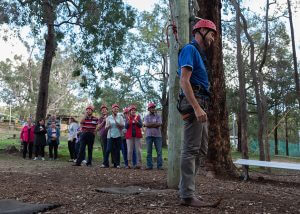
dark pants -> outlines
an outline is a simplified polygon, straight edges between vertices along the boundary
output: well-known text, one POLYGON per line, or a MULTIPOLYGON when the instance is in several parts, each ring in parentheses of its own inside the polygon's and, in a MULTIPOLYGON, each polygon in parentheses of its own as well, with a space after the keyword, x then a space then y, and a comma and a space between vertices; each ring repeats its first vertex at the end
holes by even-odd
MULTIPOLYGON (((79 158, 80 148, 81 143, 81 139, 79 139, 77 143, 76 141, 75 148, 75 159, 78 159, 79 158)), ((86 149, 84 146, 84 153, 83 160, 85 160, 86 153, 86 149)))
MULTIPOLYGON (((105 135, 106 136, 101 136, 101 144, 103 156, 103 165, 108 165, 104 162, 106 152, 107 150, 107 136, 105 135)), ((111 152, 111 163, 114 163, 114 156, 111 152)))
POLYGON ((121 137, 117 137, 119 138, 109 138, 107 141, 107 148, 104 160, 104 164, 105 166, 109 166, 109 155, 111 152, 114 157, 114 167, 120 166, 120 157, 121 141, 121 137))
POLYGON ((35 145, 35 157, 38 157, 40 155, 42 157, 44 157, 44 147, 46 146, 42 145, 35 145))
POLYGON ((68 141, 68 146, 70 157, 70 159, 76 159, 75 149, 75 145, 76 139, 75 137, 72 141, 68 141))
POLYGON ((128 166, 128 161, 127 154, 128 150, 127 152, 127 146, 126 139, 124 138, 122 138, 121 149, 124 162, 125 166, 128 166))
POLYGON ((93 147, 95 136, 93 133, 89 132, 85 132, 81 134, 80 146, 79 157, 77 159, 76 164, 79 165, 80 165, 84 158, 85 152, 85 147, 88 146, 88 156, 87 165, 91 165, 92 163, 92 159, 93 147))
POLYGON ((57 159, 58 153, 58 146, 56 142, 49 145, 49 158, 53 158, 53 149, 54 151, 54 159, 57 159))
POLYGON ((30 160, 32 158, 33 144, 34 143, 24 142, 23 143, 23 156, 24 160, 26 158, 27 150, 29 151, 29 156, 30 160))

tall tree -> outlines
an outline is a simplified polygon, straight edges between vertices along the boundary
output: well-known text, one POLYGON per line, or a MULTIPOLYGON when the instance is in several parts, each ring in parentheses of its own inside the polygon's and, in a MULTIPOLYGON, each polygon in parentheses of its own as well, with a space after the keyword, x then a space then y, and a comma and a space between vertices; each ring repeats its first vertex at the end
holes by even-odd
POLYGON ((201 0, 197 0, 200 9, 197 15, 199 17, 211 20, 216 24, 218 33, 215 39, 213 46, 208 53, 208 57, 211 69, 210 73, 211 91, 212 92, 210 110, 208 114, 209 122, 209 140, 208 159, 213 165, 216 173, 221 173, 228 174, 235 173, 235 168, 232 162, 230 151, 230 145, 228 121, 228 114, 226 106, 225 77, 224 75, 223 62, 221 22, 221 0, 215 0, 209 1, 201 0))
POLYGON ((43 0, 39 1, 31 0, 13 0, 11 1, 5 0, 0 2, 0 8, 6 8, 10 18, 8 23, 20 26, 28 25, 33 27, 33 31, 37 34, 45 33, 45 44, 43 64, 40 79, 40 83, 36 116, 37 120, 45 117, 48 99, 48 87, 51 68, 57 45, 65 38, 77 47, 77 60, 82 66, 81 70, 85 71, 90 70, 94 73, 98 71, 111 73, 112 68, 119 61, 126 32, 133 26, 134 20, 134 11, 120 0, 113 1, 95 0, 80 0, 76 1, 68 0, 57 0, 53 1, 43 0))
MULTIPOLYGON (((237 66, 239 81, 239 114, 238 118, 240 130, 241 148, 242 154, 242 158, 247 159, 248 159, 248 124, 247 103, 246 92, 246 88, 245 71, 243 67, 242 45, 241 40, 241 36, 240 15, 240 11, 236 9, 236 39, 237 47, 236 51, 237 61, 237 66)), ((239 4, 239 0, 237 3, 239 4)))
POLYGON ((178 188, 179 181, 180 177, 180 154, 181 144, 183 137, 183 122, 179 113, 176 107, 177 103, 178 95, 180 90, 179 79, 177 74, 178 64, 178 48, 182 48, 184 44, 189 43, 189 31, 190 33, 188 22, 189 24, 189 8, 187 2, 184 0, 169 0, 171 17, 171 21, 170 25, 175 30, 171 32, 171 41, 169 49, 170 54, 170 58, 169 97, 169 111, 168 130, 169 134, 168 157, 168 175, 167 182, 169 188, 178 188))
POLYGON ((300 107, 300 87, 299 76, 297 62, 296 50, 295 43, 294 33, 293 20, 291 6, 290 0, 287 0, 288 7, 289 19, 291 34, 292 46, 293 54, 294 72, 294 76, 296 88, 297 97, 298 101, 299 109, 300 107))
POLYGON ((168 112, 168 80, 169 76, 168 71, 168 53, 165 35, 168 19, 168 8, 165 0, 161 0, 159 4, 155 4, 153 10, 150 12, 145 11, 140 14, 137 19, 137 23, 135 27, 136 33, 130 33, 127 38, 127 42, 122 62, 120 66, 125 70, 127 75, 134 79, 137 83, 138 88, 144 95, 146 103, 150 101, 157 103, 157 107, 161 108, 162 122, 162 128, 161 126, 162 134, 163 146, 167 147, 167 134, 168 112))
MULTIPOLYGON (((37 102, 37 93, 39 86, 39 78, 42 65, 42 59, 38 58, 33 60, 29 57, 26 63, 21 56, 15 56, 13 60, 0 61, 0 84, 6 88, 0 88, 0 98, 2 102, 11 101, 14 107, 13 110, 22 118, 29 116, 34 116, 34 114, 37 102)), ((66 114, 78 114, 77 107, 80 107, 80 102, 84 102, 85 97, 79 96, 82 91, 79 86, 80 78, 72 76, 72 70, 76 65, 71 50, 62 52, 63 51, 58 50, 56 56, 53 61, 52 71, 50 75, 48 104, 47 113, 66 114)))
POLYGON ((249 34, 248 29, 247 21, 243 14, 241 12, 239 4, 237 4, 236 0, 231 0, 232 3, 235 8, 235 10, 238 10, 240 15, 243 22, 243 26, 245 34, 247 39, 250 44, 250 72, 252 76, 255 94, 257 111, 258 115, 259 128, 258 133, 259 148, 260 156, 260 160, 265 160, 265 153, 263 139, 263 131, 264 129, 262 121, 263 121, 263 112, 261 96, 259 84, 259 82, 256 71, 255 67, 255 55, 254 42, 252 36, 249 34))

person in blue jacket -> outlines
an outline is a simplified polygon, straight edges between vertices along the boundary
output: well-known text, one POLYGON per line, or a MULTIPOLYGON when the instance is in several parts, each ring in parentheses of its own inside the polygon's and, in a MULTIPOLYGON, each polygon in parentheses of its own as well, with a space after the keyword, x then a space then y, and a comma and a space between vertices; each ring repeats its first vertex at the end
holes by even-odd
POLYGON ((52 122, 50 127, 49 127, 47 131, 47 135, 48 137, 47 142, 49 146, 49 159, 52 160, 56 160, 58 156, 58 148, 59 142, 60 132, 59 128, 56 127, 56 123, 54 122, 52 122), (54 157, 53 154, 53 149, 54 151, 54 157))

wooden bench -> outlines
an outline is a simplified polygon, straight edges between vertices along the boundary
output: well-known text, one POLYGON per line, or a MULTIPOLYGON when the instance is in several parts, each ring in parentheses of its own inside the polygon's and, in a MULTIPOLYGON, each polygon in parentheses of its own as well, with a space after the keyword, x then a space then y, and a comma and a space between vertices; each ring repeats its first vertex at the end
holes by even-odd
POLYGON ((273 162, 265 161, 254 160, 244 159, 238 159, 232 163, 235 163, 233 164, 243 165, 245 170, 244 180, 248 180, 249 178, 249 174, 248 170, 249 166, 255 166, 273 168, 283 169, 300 170, 300 163, 293 163, 281 162, 271 161, 273 162))

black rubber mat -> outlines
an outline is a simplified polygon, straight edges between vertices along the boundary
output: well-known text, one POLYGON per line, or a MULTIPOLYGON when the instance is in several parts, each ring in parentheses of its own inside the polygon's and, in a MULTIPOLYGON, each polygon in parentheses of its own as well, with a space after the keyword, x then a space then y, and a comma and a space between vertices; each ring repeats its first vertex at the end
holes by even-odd
POLYGON ((59 207, 61 205, 51 204, 36 204, 24 203, 16 200, 8 199, 2 199, 4 200, 0 200, 0 214, 32 214, 49 210, 59 207))

